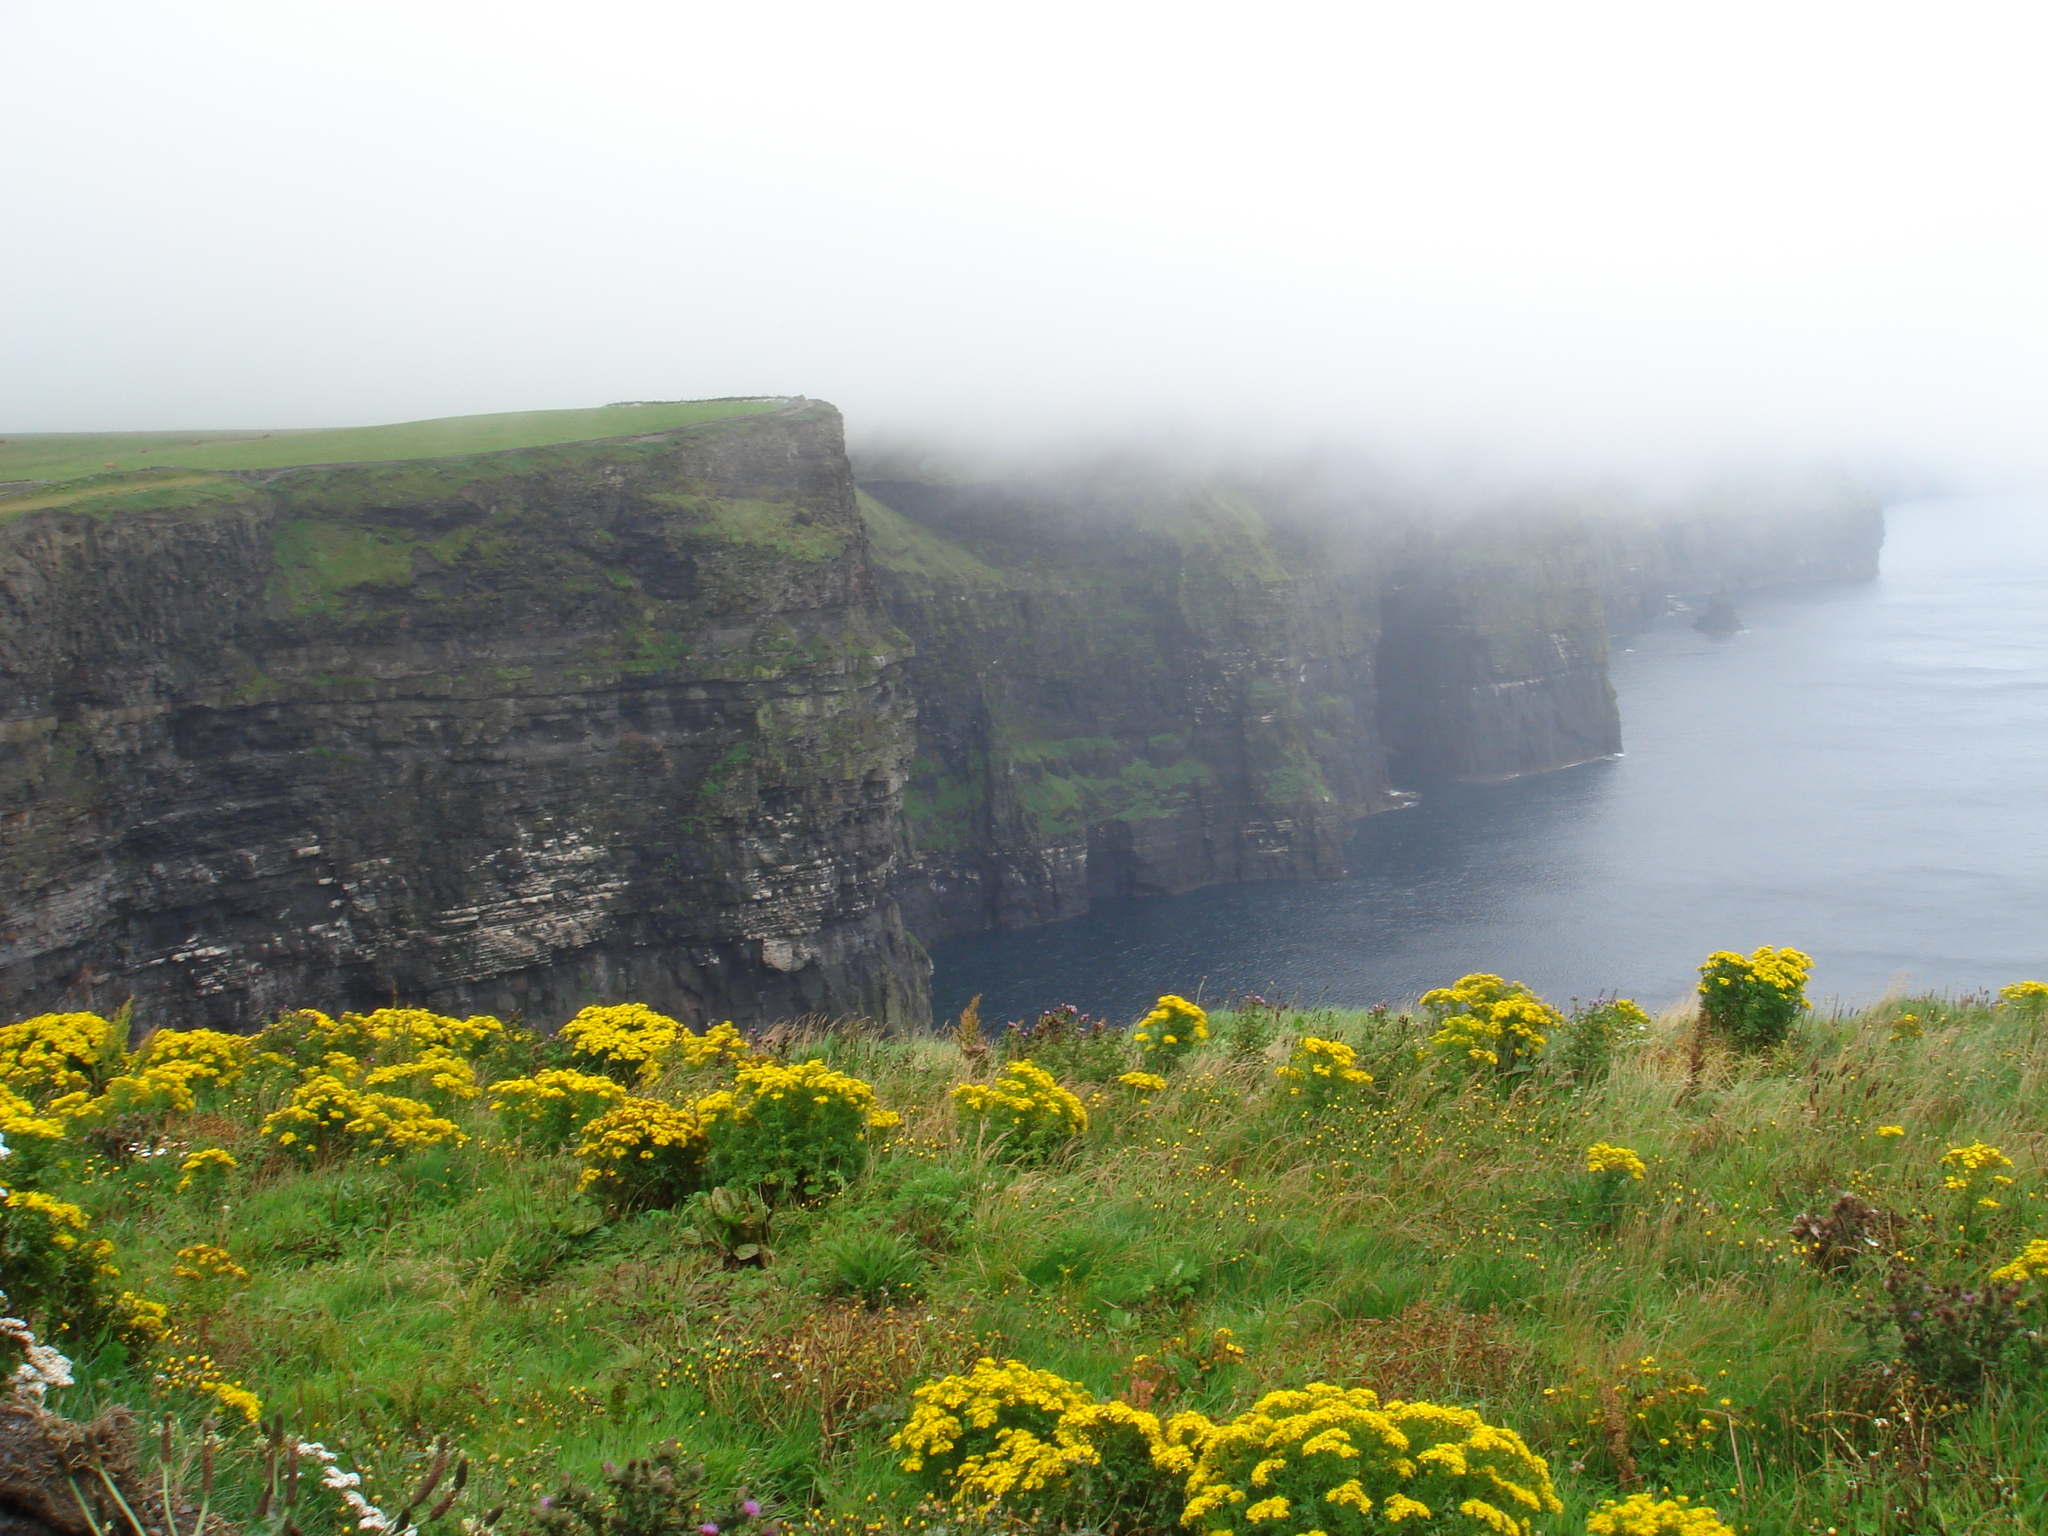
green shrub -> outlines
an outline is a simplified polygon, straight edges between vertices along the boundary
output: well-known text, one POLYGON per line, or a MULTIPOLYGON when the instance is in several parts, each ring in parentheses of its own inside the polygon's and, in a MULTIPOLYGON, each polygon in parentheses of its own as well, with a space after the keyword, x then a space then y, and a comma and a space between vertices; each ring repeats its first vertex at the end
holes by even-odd
POLYGON ((891 1229, 849 1231, 820 1241, 816 1249, 823 1268, 820 1286, 825 1295, 853 1297, 874 1308, 914 1300, 923 1294, 927 1265, 922 1251, 910 1238, 891 1229))
POLYGON ((1650 1025, 1649 1015, 1631 999, 1615 997, 1574 1008, 1552 1061, 1581 1085, 1595 1083, 1607 1075, 1615 1057, 1648 1038, 1650 1025))

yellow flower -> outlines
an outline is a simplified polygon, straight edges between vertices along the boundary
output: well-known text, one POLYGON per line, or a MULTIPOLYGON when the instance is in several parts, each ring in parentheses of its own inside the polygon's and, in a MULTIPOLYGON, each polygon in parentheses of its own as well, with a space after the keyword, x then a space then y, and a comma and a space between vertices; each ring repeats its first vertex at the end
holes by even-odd
POLYGON ((1026 1157, 1044 1156, 1087 1129, 1088 1115, 1077 1097, 1057 1083, 1051 1075, 1026 1058, 1009 1064, 991 1084, 961 1084, 952 1093, 962 1121, 984 1128, 1003 1139, 1014 1154, 1026 1157))
POLYGON ((1587 1536, 1737 1536, 1734 1530, 1719 1520, 1713 1507, 1691 1505, 1687 1496, 1660 1500, 1645 1492, 1639 1492, 1622 1501, 1607 1500, 1587 1520, 1587 1536))
POLYGON ((1881 1125, 1876 1130, 1876 1134, 1881 1137, 1890 1138, 1904 1136, 1904 1127, 1898 1125, 1881 1125))
POLYGON ((1644 1179, 1646 1172, 1646 1165, 1637 1153, 1625 1147, 1599 1141, 1587 1149, 1587 1172, 1598 1175, 1624 1175, 1637 1180, 1644 1179))

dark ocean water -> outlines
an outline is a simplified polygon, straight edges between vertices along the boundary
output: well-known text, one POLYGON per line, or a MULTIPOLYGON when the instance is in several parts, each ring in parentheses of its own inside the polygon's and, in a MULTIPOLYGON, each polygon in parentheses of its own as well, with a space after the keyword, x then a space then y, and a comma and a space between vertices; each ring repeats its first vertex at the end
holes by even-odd
POLYGON ((1957 993, 2048 974, 2048 505, 1947 502, 1893 508, 1878 582, 1778 590, 1737 604, 1746 632, 1719 640, 1695 633, 1682 615, 1617 643, 1613 669, 1625 733, 1623 758, 1494 785, 1447 786, 1410 809, 1367 818, 1351 848, 1344 880, 1233 885, 1180 896, 1101 903, 1079 921, 950 941, 935 948, 934 1012, 946 1018, 979 991, 985 1019, 1013 1019, 1063 1001, 1121 1020, 1164 991, 1265 995, 1349 1004, 1402 1001, 1473 970, 1502 972, 1557 1000, 1616 991, 1655 1006, 1687 994, 1708 951, 1788 943, 1815 956, 1810 996, 1867 1002, 1896 987, 1957 993))

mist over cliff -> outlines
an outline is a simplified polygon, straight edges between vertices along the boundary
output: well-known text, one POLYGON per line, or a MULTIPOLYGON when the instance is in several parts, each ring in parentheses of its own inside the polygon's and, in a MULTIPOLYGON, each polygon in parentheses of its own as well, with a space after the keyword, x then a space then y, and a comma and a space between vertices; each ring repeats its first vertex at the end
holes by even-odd
POLYGON ((1728 494, 1661 506, 1610 496, 1431 506, 1290 466, 1177 466, 1143 454, 1003 470, 899 453, 848 460, 837 410, 803 399, 614 408, 569 419, 488 418, 375 438, 15 439, 6 462, 61 466, 85 447, 155 465, 13 487, 0 520, 0 1010, 135 1004, 152 1021, 247 1025, 293 1005, 364 1006, 396 999, 557 1019, 589 1000, 632 997, 695 1019, 856 1012, 915 1026, 928 1012, 922 940, 1073 915, 1097 897, 1337 873, 1348 829, 1433 780, 1508 778, 1615 753, 1624 738, 1606 671, 1609 630, 1660 611, 1670 595, 1873 574, 1882 525, 1875 499, 1837 486, 1784 500, 1728 494), (410 456, 363 464, 302 461, 396 444, 410 456), (463 437, 529 445, 418 458, 463 437))

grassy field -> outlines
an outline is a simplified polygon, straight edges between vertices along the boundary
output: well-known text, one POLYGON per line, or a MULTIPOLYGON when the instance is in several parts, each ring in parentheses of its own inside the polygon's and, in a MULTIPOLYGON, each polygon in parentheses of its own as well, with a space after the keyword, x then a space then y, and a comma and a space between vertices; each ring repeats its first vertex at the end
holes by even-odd
POLYGON ((585 409, 500 413, 354 428, 279 430, 40 434, 9 434, 0 440, 0 482, 68 480, 105 473, 163 467, 205 470, 259 470, 318 464, 404 460, 490 452, 665 431, 730 416, 775 410, 788 402, 770 398, 627 404, 585 409))
MULTIPOLYGON (((510 1530, 565 1473, 586 1481, 672 1437, 704 1461, 707 1510, 750 1493, 784 1522, 829 1529, 1051 1529, 1018 1508, 977 1518, 931 1504, 889 1445, 921 1381, 1009 1357, 1158 1415, 1193 1409, 1220 1423, 1269 1391, 1320 1381, 1473 1409, 1545 1457, 1564 1508, 1534 1530, 1581 1533, 1588 1511, 1631 1490, 1690 1495, 1744 1533, 2037 1532, 2048 1528, 2048 1380, 2038 1372, 2039 1289, 1986 1290, 1984 1277, 2042 1235, 2048 1046, 2039 1012, 1988 997, 1898 999, 1863 1013, 1801 1017, 1780 1045, 1743 1053, 1676 1013, 1594 1050, 1566 1020, 1506 1075, 1429 1046, 1440 1021, 1400 1012, 1212 1010, 1205 1041, 1176 1062, 1068 1021, 992 1039, 883 1037, 856 1024, 791 1027, 722 1054, 686 1040, 649 1070, 516 1031, 463 1046, 438 1080, 387 1042, 326 1063, 343 1080, 419 1093, 446 1122, 410 1150, 357 1133, 310 1157, 260 1128, 360 1025, 269 1035, 237 1082, 195 1080, 192 1107, 82 1116, 60 1142, 10 1131, 6 1182, 77 1204, 121 1271, 117 1287, 166 1302, 173 1336, 145 1351, 87 1327, 60 1339, 80 1377, 50 1402, 76 1419, 117 1400, 192 1425, 229 1383, 340 1453, 388 1508, 442 1434, 472 1459, 471 1484, 440 1526, 502 1502, 510 1530), (747 1200, 633 1209, 614 1183, 580 1194, 577 1153, 516 1134, 477 1086, 557 1067, 622 1078, 636 1095, 705 1113, 715 1160, 735 1068, 815 1059, 870 1086, 885 1115, 809 1199, 784 1187, 771 1224, 747 1200), (1041 1064, 1085 1106, 1086 1130, 1029 1140, 961 1110, 954 1089, 988 1081, 1017 1056, 1041 1064), (1903 1336, 1886 1275, 1951 1321, 1903 1336), (1301 1040, 1341 1042, 1364 1081, 1287 1073, 1339 1058, 1301 1040), (1640 1160, 1594 1173, 1588 1151, 1601 1143, 1640 1160), (208 1147, 235 1165, 185 1170, 208 1147)), ((258 1433, 224 1410, 223 1507, 246 1518, 261 1457, 258 1433)), ((776 1193, 762 1163, 727 1180, 776 1193)))

